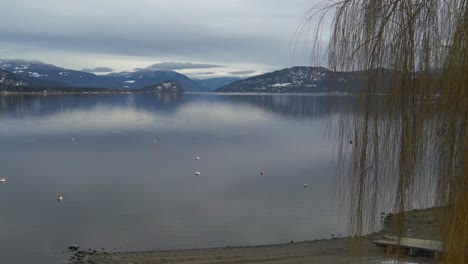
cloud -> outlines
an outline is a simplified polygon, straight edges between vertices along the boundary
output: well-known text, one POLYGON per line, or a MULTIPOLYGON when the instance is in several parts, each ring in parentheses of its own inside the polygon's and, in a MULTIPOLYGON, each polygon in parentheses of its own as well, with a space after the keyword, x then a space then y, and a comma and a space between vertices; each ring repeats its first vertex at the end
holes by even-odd
POLYGON ((236 75, 246 75, 256 73, 256 71, 254 70, 243 70, 241 71, 232 71, 228 72, 229 74, 236 75))
POLYGON ((111 72, 115 71, 111 68, 105 67, 97 67, 92 69, 90 68, 85 68, 81 70, 85 72, 96 73, 104 73, 111 72))
POLYGON ((306 48, 302 54, 300 45, 294 49, 295 33, 298 29, 300 18, 320 0, 293 0, 287 1, 243 0, 230 1, 208 0, 191 1, 183 0, 160 1, 136 0, 132 1, 118 0, 82 0, 78 1, 46 0, 37 1, 23 0, 3 1, 0 10, 0 50, 2 55, 19 58, 39 58, 50 63, 81 69, 97 61, 128 58, 129 63, 123 66, 106 62, 102 64, 120 70, 127 70, 141 66, 133 62, 141 61, 143 65, 148 65, 152 62, 167 62, 154 67, 172 70, 207 68, 226 66, 222 71, 248 68, 261 71, 268 67, 282 68, 294 65, 309 65, 310 50, 306 48), (179 62, 189 61, 210 64, 186 63, 168 64, 172 61, 179 62), (78 59, 70 60, 71 55, 78 59), (228 65, 235 68, 226 69, 228 65), (296 53, 292 63, 294 50, 296 53))
POLYGON ((217 73, 215 72, 210 71, 208 72, 198 72, 184 73, 186 75, 212 75, 217 73))
POLYGON ((148 66, 146 69, 157 70, 157 69, 172 70, 192 69, 196 69, 211 68, 224 67, 220 65, 204 64, 200 64, 188 62, 183 63, 179 62, 161 62, 163 63, 159 63, 148 66))

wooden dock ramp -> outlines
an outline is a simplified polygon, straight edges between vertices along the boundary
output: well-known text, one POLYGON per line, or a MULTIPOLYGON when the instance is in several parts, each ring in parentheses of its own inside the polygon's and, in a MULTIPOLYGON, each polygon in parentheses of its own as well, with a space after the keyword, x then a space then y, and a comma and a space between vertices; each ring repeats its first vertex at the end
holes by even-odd
POLYGON ((389 237, 387 236, 382 239, 376 240, 372 242, 378 246, 385 247, 390 251, 395 251, 399 246, 406 251, 411 255, 421 253, 425 254, 430 253, 434 255, 439 255, 443 250, 442 242, 438 241, 426 240, 402 237, 399 241, 397 237, 389 237))

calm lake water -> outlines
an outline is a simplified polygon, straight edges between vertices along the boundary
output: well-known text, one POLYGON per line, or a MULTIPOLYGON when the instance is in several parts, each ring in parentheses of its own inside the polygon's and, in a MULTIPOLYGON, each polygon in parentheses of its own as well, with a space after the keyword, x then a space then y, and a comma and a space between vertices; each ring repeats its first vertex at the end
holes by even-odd
POLYGON ((131 94, 127 95, 0 96, 0 176, 7 180, 0 185, 0 263, 66 263, 69 255, 65 252, 69 244, 78 244, 84 249, 91 248, 121 251, 134 250, 173 249, 282 243, 323 238, 346 233, 346 225, 339 221, 339 211, 334 201, 332 148, 325 135, 325 123, 333 112, 329 97, 318 95, 232 95, 194 94, 172 95, 131 94), (55 198, 60 194, 64 200, 59 203, 55 198), (194 175, 194 171, 201 171, 199 176, 194 175))

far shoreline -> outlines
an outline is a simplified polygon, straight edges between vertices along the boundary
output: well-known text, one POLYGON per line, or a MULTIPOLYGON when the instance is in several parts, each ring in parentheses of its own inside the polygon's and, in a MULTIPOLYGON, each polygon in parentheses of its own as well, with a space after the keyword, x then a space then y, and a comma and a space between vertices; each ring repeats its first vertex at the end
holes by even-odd
MULTIPOLYGON (((137 92, 118 92, 106 91, 102 91, 100 92, 0 92, 0 96, 5 95, 5 96, 12 95, 89 95, 108 94, 128 94, 139 93, 137 92)), ((143 92, 138 92, 141 93, 145 93, 143 92)))
POLYGON ((162 93, 155 92, 133 91, 100 91, 86 92, 82 91, 76 92, 63 92, 59 91, 37 92, 18 92, 0 91, 0 96, 17 95, 76 95, 110 95, 133 94, 196 94, 204 94, 226 96, 246 96, 269 95, 275 95, 298 96, 343 96, 354 95, 347 93, 292 93, 288 92, 282 93, 272 93, 250 92, 227 92, 205 91, 187 91, 179 93, 162 92, 162 93))

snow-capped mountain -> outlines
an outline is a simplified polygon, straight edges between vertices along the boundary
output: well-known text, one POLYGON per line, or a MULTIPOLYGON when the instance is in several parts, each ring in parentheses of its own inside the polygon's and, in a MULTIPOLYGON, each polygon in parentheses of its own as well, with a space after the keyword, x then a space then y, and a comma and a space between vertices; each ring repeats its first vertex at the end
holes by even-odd
POLYGON ((132 72, 111 73, 103 76, 114 81, 118 88, 124 88, 137 89, 142 88, 159 83, 170 81, 173 81, 181 84, 185 91, 210 91, 210 90, 197 82, 184 75, 174 71, 166 70, 158 70, 142 69, 132 72))
POLYGON ((154 69, 150 68, 140 69, 130 72, 111 73, 104 75, 96 75, 91 73, 63 68, 37 61, 14 60, 8 59, 0 59, 0 88, 11 90, 15 87, 23 87, 19 89, 33 89, 64 88, 78 90, 82 88, 109 88, 140 89, 160 83, 167 82, 178 82, 184 90, 189 92, 198 91, 210 91, 221 86, 216 92, 251 92, 274 93, 305 93, 356 92, 366 84, 366 76, 374 76, 377 81, 389 83, 387 79, 395 72, 384 69, 376 69, 370 74, 363 72, 334 72, 322 67, 312 67, 298 66, 239 80, 237 77, 225 77, 200 80, 193 80, 186 76, 175 71, 154 69))
POLYGON ((316 93, 338 91, 345 91, 352 92, 355 88, 351 86, 357 81, 365 76, 357 72, 349 72, 335 73, 325 68, 319 67, 312 67, 298 66, 256 76, 229 84, 216 90, 216 92, 253 92, 276 93, 304 93, 311 92, 316 93))
POLYGON ((71 86, 80 87, 109 87, 107 82, 101 80, 98 76, 89 73, 62 68, 49 64, 38 61, 12 60, 2 59, 0 62, 0 69, 8 71, 20 77, 31 84, 31 86, 58 87, 67 87, 71 86))
POLYGON ((16 60, 6 59, 0 59, 0 69, 11 72, 22 79, 27 82, 32 86, 49 87, 91 87, 114 88, 122 88, 137 89, 146 87, 153 84, 168 81, 175 81, 181 84, 186 91, 210 91, 210 89, 191 79, 184 75, 174 71, 164 70, 141 69, 133 72, 129 72, 113 73, 105 75, 98 75, 91 73, 63 68, 37 61, 16 60))
POLYGON ((27 86, 30 84, 15 75, 7 71, 1 70, 0 71, 0 88, 6 87, 11 88, 18 87, 27 86))

